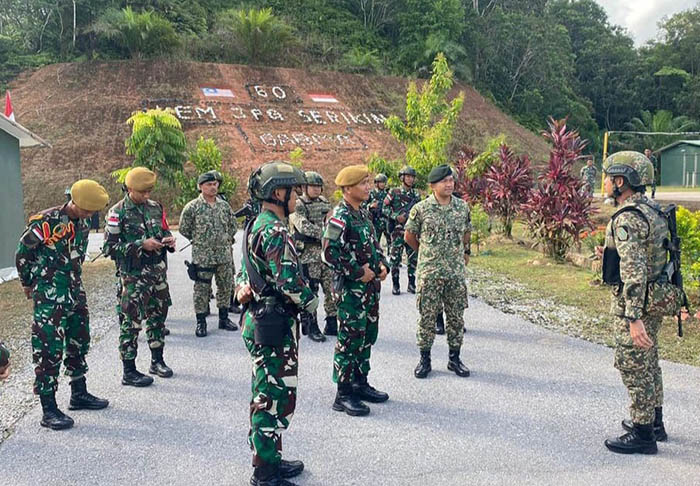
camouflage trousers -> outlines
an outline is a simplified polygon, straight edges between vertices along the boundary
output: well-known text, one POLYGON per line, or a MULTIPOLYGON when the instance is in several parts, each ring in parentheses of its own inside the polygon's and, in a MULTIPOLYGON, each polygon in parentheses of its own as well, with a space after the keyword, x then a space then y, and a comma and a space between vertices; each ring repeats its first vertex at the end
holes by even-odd
POLYGON ((393 234, 392 234, 390 254, 390 264, 393 276, 398 271, 402 258, 403 251, 406 250, 407 262, 407 271, 409 277, 415 277, 417 262, 417 253, 405 242, 404 235, 404 231, 403 227, 396 226, 400 231, 395 230, 393 234))
POLYGON ((335 345, 333 379, 334 383, 351 383, 361 376, 367 376, 370 370, 371 347, 375 344, 378 336, 379 304, 379 293, 382 283, 376 279, 366 284, 359 282, 347 282, 341 291, 338 301, 338 328, 337 341, 335 345))
POLYGON ((377 239, 381 246, 381 239, 384 235, 386 243, 386 249, 390 248, 391 244, 391 236, 388 230, 387 226, 387 222, 383 219, 375 220, 373 222, 377 239))
POLYGON ((337 313, 337 308, 332 289, 333 287, 333 272, 331 268, 319 261, 318 263, 311 264, 307 264, 306 267, 310 281, 310 286, 314 294, 318 296, 319 286, 323 289, 324 297, 324 308, 326 316, 335 316, 337 313))
POLYGON ((645 349, 635 346, 631 338, 629 325, 625 319, 618 318, 616 325, 616 343, 614 365, 620 372, 623 383, 627 389, 631 400, 630 409, 630 417, 634 423, 643 424, 652 424, 655 417, 655 408, 663 406, 663 388, 662 373, 659 365, 658 356, 657 338, 662 322, 662 317, 645 315, 641 317, 648 335, 654 344, 650 349, 645 349))
POLYGON ((420 279, 418 283, 416 303, 420 315, 417 332, 417 343, 420 351, 429 351, 433 344, 435 336, 435 323, 438 315, 444 310, 446 319, 445 326, 447 342, 450 349, 460 349, 463 343, 464 309, 468 308, 468 299, 467 284, 465 278, 442 278, 428 277, 420 279))
POLYGON ((121 309, 119 347, 121 360, 132 360, 136 358, 138 346, 138 338, 144 319, 146 322, 146 328, 147 340, 150 348, 156 348, 164 346, 164 331, 167 314, 171 302, 168 285, 164 274, 155 276, 145 273, 138 276, 121 276, 121 296, 118 307, 121 309))
POLYGON ((212 268, 214 271, 209 271, 199 270, 198 277, 209 282, 205 282, 195 281, 193 296, 195 314, 206 313, 209 306, 210 296, 212 292, 212 281, 215 277, 217 286, 216 297, 217 307, 228 307, 230 303, 233 283, 234 267, 231 261, 216 265, 202 265, 206 268, 212 268))
POLYGON ((34 304, 34 318, 31 341, 33 351, 32 356, 35 372, 34 393, 40 395, 54 394, 58 387, 58 378, 61 361, 63 361, 66 376, 79 377, 89 371, 85 358, 88 352, 90 343, 89 316, 85 294, 82 290, 75 304, 58 304, 54 302, 39 301, 35 299, 34 304))
POLYGON ((281 433, 288 428, 294 413, 296 404, 298 365, 298 324, 294 324, 293 332, 284 337, 283 346, 279 347, 256 345, 253 339, 247 337, 243 338, 253 363, 250 410, 250 429, 248 435, 248 442, 253 452, 253 466, 276 465, 280 463, 282 450, 281 433))

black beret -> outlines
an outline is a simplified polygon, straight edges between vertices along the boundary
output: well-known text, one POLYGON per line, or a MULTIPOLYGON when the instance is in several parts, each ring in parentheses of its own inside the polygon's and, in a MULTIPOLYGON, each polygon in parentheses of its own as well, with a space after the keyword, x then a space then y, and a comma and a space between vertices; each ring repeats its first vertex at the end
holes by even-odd
POLYGON ((431 170, 428 176, 428 183, 436 183, 453 174, 451 169, 449 165, 444 164, 436 167, 431 170))
POLYGON ((222 177, 220 173, 216 170, 212 170, 202 174, 198 177, 197 184, 200 185, 209 182, 215 181, 222 182, 222 177))

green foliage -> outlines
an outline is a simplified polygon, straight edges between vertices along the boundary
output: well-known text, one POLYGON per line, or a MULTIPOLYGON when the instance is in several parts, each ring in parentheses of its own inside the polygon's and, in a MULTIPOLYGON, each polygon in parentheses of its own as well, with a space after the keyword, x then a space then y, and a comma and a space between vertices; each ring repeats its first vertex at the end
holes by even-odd
MULTIPOLYGON (((182 171, 185 158, 186 140, 180 123, 176 116, 170 110, 153 109, 143 112, 136 112, 125 122, 132 126, 132 134, 125 142, 127 154, 135 157, 131 167, 144 166, 155 172, 170 185, 175 182, 175 174, 182 171)), ((112 175, 120 182, 123 182, 130 167, 115 171, 112 175)))
MULTIPOLYGON (((649 111, 643 110, 640 117, 636 117, 626 124, 626 128, 630 130, 644 132, 655 132, 670 133, 691 131, 697 128, 697 123, 685 116, 678 116, 674 117, 673 113, 667 110, 658 110, 653 114, 649 111)), ((645 148, 650 147, 662 147, 682 137, 679 136, 634 136, 632 138, 642 142, 645 148)))
POLYGON ((370 172, 376 175, 377 174, 382 173, 386 175, 388 179, 388 187, 399 185, 400 181, 398 175, 402 164, 401 160, 397 160, 389 161, 375 153, 373 153, 369 158, 367 162, 370 172))
POLYGON ((304 151, 300 146, 289 152, 289 160, 290 164, 298 168, 302 169, 304 156, 304 151))
POLYGON ((362 73, 366 74, 377 73, 381 71, 381 60, 380 60, 377 49, 369 49, 359 46, 355 46, 344 55, 340 68, 345 71, 356 73, 362 73))
POLYGON ((223 181, 219 187, 219 192, 229 201, 238 186, 238 180, 222 170, 222 155, 214 140, 210 138, 199 137, 195 149, 190 151, 188 165, 191 170, 183 170, 175 173, 175 182, 181 193, 175 201, 177 207, 181 208, 191 200, 197 198, 200 192, 197 183, 198 176, 206 172, 213 170, 219 171, 223 177, 223 181))
POLYGON ((448 103, 447 96, 453 85, 453 74, 444 55, 438 54, 433 63, 433 73, 431 79, 423 85, 420 92, 414 82, 410 83, 406 99, 406 112, 404 121, 393 115, 384 122, 394 137, 406 147, 405 159, 407 164, 415 168, 419 176, 418 182, 424 184, 427 176, 432 168, 448 162, 448 146, 451 140, 456 121, 462 109, 464 98, 464 92, 448 103))
POLYGON ((493 165, 499 163, 500 159, 500 149, 506 142, 506 137, 503 133, 488 140, 486 144, 486 148, 471 161, 466 169, 466 177, 469 179, 473 179, 481 176, 493 165))
POLYGON ((221 32, 230 36, 231 46, 238 51, 249 63, 260 64, 274 60, 286 49, 292 45, 295 40, 291 27, 281 19, 275 16, 270 8, 256 9, 252 8, 247 10, 226 10, 218 17, 218 25, 221 32))
POLYGON ((471 208, 471 222, 472 226, 471 239, 471 243, 476 246, 476 254, 478 255, 480 251, 480 247, 488 237, 491 231, 490 221, 488 215, 484 210, 481 205, 477 204, 471 208))
POLYGON ((700 288, 700 211, 692 212, 680 205, 677 210, 677 227, 678 235, 681 240, 681 248, 682 252, 681 259, 683 275, 686 285, 695 288, 700 288))

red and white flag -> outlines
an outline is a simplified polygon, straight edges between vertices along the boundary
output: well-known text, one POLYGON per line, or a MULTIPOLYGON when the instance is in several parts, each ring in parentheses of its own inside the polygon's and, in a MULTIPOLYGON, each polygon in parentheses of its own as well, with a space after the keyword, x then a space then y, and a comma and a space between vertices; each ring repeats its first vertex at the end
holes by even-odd
POLYGON ((333 95, 329 93, 309 93, 311 100, 316 103, 339 103, 338 99, 333 95))
POLYGON ((11 101, 11 98, 9 90, 7 91, 6 92, 6 98, 4 116, 13 121, 15 121, 15 117, 14 112, 11 101))

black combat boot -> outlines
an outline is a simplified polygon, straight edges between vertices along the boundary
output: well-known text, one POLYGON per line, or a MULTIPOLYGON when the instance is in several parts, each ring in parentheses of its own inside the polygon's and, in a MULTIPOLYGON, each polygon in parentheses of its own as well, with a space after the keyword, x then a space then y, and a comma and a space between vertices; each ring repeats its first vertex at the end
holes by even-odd
POLYGON ((206 313, 197 313, 196 316, 196 326, 195 335, 198 337, 207 337, 207 330, 206 313))
POLYGON ((163 347, 161 346, 156 348, 151 348, 151 365, 149 369, 149 374, 154 374, 160 377, 164 378, 168 378, 173 376, 173 370, 166 365, 163 358, 163 347))
POLYGON ((431 365, 431 351, 429 350, 424 351, 422 349, 420 352, 420 359, 419 363, 414 370, 414 376, 419 379, 426 378, 432 370, 431 365))
POLYGON ((69 405, 69 410, 79 410, 83 409, 90 410, 97 410, 105 408, 109 405, 108 400, 97 398, 88 392, 86 386, 86 380, 85 375, 77 379, 70 382, 71 390, 71 395, 69 405))
MULTIPOLYGON (((668 438, 663 422, 663 418, 662 407, 655 407, 655 417, 653 425, 654 430, 654 434, 657 442, 664 442, 668 440, 668 438)), ((634 423, 630 420, 622 420, 622 428, 631 433, 634 429, 634 423)))
POLYGON ((304 469, 304 465, 302 461, 298 460, 289 461, 282 459, 279 468, 279 474, 281 478, 291 478, 299 475, 304 469))
POLYGON ((609 450, 616 453, 629 454, 639 453, 642 454, 656 454, 658 450, 654 433, 653 424, 639 424, 633 423, 633 430, 615 439, 607 439, 604 444, 609 450))
POLYGON ((40 422, 41 426, 49 428, 53 430, 61 430, 70 428, 75 424, 72 418, 66 415, 60 410, 58 409, 55 398, 55 392, 48 395, 40 395, 40 400, 42 408, 43 414, 42 418, 40 422))
POLYGON ((449 354, 449 359, 447 369, 454 372, 461 377, 466 377, 470 376, 470 372, 468 368, 463 364, 460 358, 460 349, 459 348, 455 349, 450 349, 449 354))
POLYGON ((392 269, 391 276, 392 274, 392 294, 395 295, 400 295, 401 291, 400 292, 399 273, 398 269, 392 269))
POLYGON ((440 312, 437 317, 436 322, 435 333, 439 335, 444 335, 445 333, 445 326, 443 314, 444 313, 440 312))
POLYGON ((353 393, 357 399, 367 401, 373 403, 381 403, 385 402, 389 399, 389 395, 387 393, 380 391, 368 384, 367 376, 359 374, 357 379, 353 384, 353 393))
POLYGON ((303 311, 300 314, 301 333, 305 336, 308 335, 310 324, 312 320, 312 316, 309 312, 303 311))
POLYGON ((218 328, 228 331, 234 331, 238 330, 238 326, 234 323, 228 318, 228 313, 229 311, 227 307, 222 307, 218 309, 219 319, 218 324, 218 328))
POLYGON ((321 332, 318 326, 317 315, 315 314, 311 314, 311 321, 309 322, 308 333, 310 339, 315 342, 325 342, 326 338, 321 332))
POLYGON ((351 416, 362 416, 370 414, 370 408, 365 404, 356 398, 353 392, 352 384, 344 384, 338 383, 337 393, 332 408, 336 411, 343 411, 351 416))
POLYGON ((337 336, 337 316, 327 316, 325 319, 325 325, 323 333, 327 336, 337 336))
POLYGON ((408 283, 407 292, 414 294, 416 293, 415 278, 415 276, 408 276, 408 283))
POLYGON ((250 486, 296 486, 295 484, 283 478, 281 474, 282 465, 276 466, 263 465, 259 466, 256 466, 253 475, 250 480, 250 486))
POLYGON ((135 360, 123 360, 123 373, 122 384, 125 385, 137 387, 145 387, 150 385, 154 382, 153 378, 145 375, 136 370, 135 364, 135 360))

